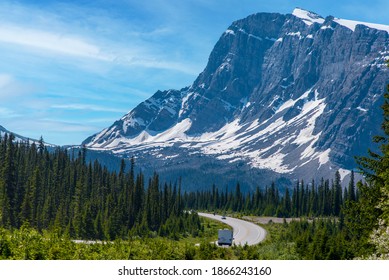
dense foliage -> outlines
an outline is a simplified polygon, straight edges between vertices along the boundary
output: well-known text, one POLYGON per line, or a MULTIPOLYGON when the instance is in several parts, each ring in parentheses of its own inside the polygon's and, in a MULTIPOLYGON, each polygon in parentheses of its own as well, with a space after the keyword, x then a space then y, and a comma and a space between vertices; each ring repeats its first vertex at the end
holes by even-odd
POLYGON ((113 241, 90 243, 76 243, 67 236, 55 231, 45 231, 41 233, 25 225, 18 229, 8 230, 0 228, 0 259, 100 259, 104 260, 115 259, 161 259, 165 260, 178 259, 279 259, 291 260, 296 259, 345 259, 353 257, 352 248, 348 247, 349 243, 345 239, 337 221, 333 219, 319 219, 314 221, 296 221, 289 223, 264 225, 269 233, 265 241, 255 246, 233 246, 229 248, 222 248, 209 241, 216 239, 216 229, 221 225, 215 225, 209 228, 208 221, 204 225, 206 234, 202 233, 200 237, 175 240, 158 237, 135 237, 127 240, 117 239, 113 241))
POLYGON ((175 240, 158 237, 133 238, 128 240, 117 239, 109 242, 85 243, 75 243, 68 236, 60 234, 56 231, 45 231, 41 233, 25 225, 18 229, 8 230, 0 228, 0 259, 41 259, 54 260, 58 259, 93 260, 102 260, 123 259, 146 260, 150 259, 159 260, 197 260, 216 260, 239 259, 243 260, 252 259, 297 259, 302 258, 296 253, 294 245, 284 239, 282 232, 289 229, 282 225, 276 225, 266 226, 271 236, 264 242, 254 246, 233 246, 229 248, 218 247, 209 240, 216 240, 216 229, 221 225, 215 224, 209 225, 209 221, 204 222, 205 231, 198 238, 175 240))
POLYGON ((200 191, 188 193, 184 193, 183 201, 185 206, 190 209, 199 209, 208 211, 239 212, 260 216, 295 217, 300 217, 339 216, 347 201, 354 201, 358 199, 358 193, 354 183, 354 172, 351 173, 351 179, 349 185, 342 190, 340 173, 336 172, 334 180, 331 181, 322 179, 319 184, 314 181, 306 185, 303 181, 298 181, 291 192, 287 188, 282 196, 274 184, 262 190, 258 186, 253 193, 243 194, 240 189, 239 182, 236 186, 235 191, 221 191, 214 185, 211 190, 200 191))
POLYGON ((60 233, 58 230, 43 230, 42 233, 26 224, 19 229, 4 229, 0 228, 0 259, 32 259, 55 260, 59 259, 64 260, 70 259, 83 260, 140 259, 144 260, 151 259, 159 259, 163 260, 172 259, 207 259, 208 257, 215 258, 235 258, 233 253, 227 252, 221 248, 214 250, 217 247, 209 242, 217 238, 216 233, 221 224, 211 221, 207 221, 203 223, 204 229, 197 237, 189 237, 178 240, 155 236, 147 236, 143 237, 135 236, 125 240, 119 238, 112 241, 92 242, 93 241, 75 242, 69 235, 60 233), (199 247, 195 244, 201 244, 199 247))
POLYGON ((8 229, 19 228, 26 222, 32 227, 38 230, 49 229, 57 229, 62 233, 66 233, 73 238, 111 240, 119 237, 125 239, 133 235, 146 235, 152 232, 156 232, 163 236, 168 235, 174 238, 180 233, 185 232, 195 234, 200 230, 200 223, 197 215, 183 211, 183 204, 181 200, 180 186, 162 185, 157 174, 146 182, 142 173, 134 174, 134 161, 131 162, 129 172, 125 172, 125 164, 123 160, 119 172, 110 172, 96 161, 92 164, 85 161, 86 150, 82 149, 77 155, 69 155, 66 150, 58 148, 50 153, 43 144, 43 139, 38 145, 32 144, 15 142, 12 135, 6 135, 0 142, 0 226, 8 229))

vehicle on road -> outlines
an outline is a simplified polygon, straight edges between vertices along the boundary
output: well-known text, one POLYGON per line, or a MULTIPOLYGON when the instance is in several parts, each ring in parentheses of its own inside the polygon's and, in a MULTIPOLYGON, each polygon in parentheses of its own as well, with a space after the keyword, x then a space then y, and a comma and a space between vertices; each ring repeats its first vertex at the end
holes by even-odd
POLYGON ((228 229, 219 229, 218 234, 218 244, 219 246, 226 245, 231 246, 233 241, 233 231, 228 229))
MULTIPOLYGON (((255 245, 261 242, 265 239, 266 235, 266 230, 256 224, 229 216, 226 216, 226 213, 222 213, 228 218, 226 219, 221 219, 222 215, 213 215, 213 213, 205 213, 199 212, 198 215, 202 217, 213 219, 228 225, 230 226, 233 232, 233 244, 237 246, 243 246, 246 244, 250 246, 255 245)), ((214 242, 217 246, 218 243, 217 238, 214 242)), ((225 228, 226 227, 221 227, 218 229, 225 228)))

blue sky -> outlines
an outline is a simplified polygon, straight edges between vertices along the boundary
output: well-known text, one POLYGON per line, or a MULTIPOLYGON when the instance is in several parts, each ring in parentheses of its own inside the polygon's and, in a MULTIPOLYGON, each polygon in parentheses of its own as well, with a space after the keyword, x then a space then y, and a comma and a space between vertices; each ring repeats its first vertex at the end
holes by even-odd
POLYGON ((79 144, 87 137, 110 125, 159 89, 179 89, 191 84, 206 65, 210 52, 220 36, 233 21, 258 12, 268 12, 291 13, 296 6, 315 12, 323 16, 332 15, 336 17, 389 25, 389 1, 383 0, 356 1, 348 0, 337 1, 249 0, 154 0, 76 1, 4 1, 0 2, 0 124, 13 132, 32 138, 38 138, 42 135, 47 142, 55 144, 79 144))

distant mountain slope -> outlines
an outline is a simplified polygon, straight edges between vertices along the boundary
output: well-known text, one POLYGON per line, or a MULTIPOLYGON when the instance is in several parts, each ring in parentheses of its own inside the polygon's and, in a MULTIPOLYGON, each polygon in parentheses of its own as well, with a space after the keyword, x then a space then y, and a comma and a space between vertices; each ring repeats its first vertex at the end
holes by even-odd
MULTIPOLYGON (((2 126, 0 124, 0 134, 1 138, 2 136, 3 138, 5 134, 11 135, 10 134, 14 135, 15 139, 15 141, 21 142, 25 142, 29 141, 30 144, 35 143, 39 143, 39 140, 30 138, 16 134, 8 130, 2 126)), ((54 147, 56 146, 45 142, 44 142, 46 146, 54 147)))
MULTIPOLYGON (((314 13, 297 8, 291 14, 259 13, 235 22, 223 33, 210 55, 207 66, 190 87, 179 90, 159 91, 125 115, 111 126, 85 140, 83 144, 92 149, 107 150, 126 156, 136 156, 142 165, 166 174, 183 176, 184 180, 194 175, 224 183, 242 180, 250 186, 279 178, 293 179, 298 178, 308 179, 332 176, 337 168, 350 169, 355 168, 354 155, 363 154, 371 145, 371 136, 380 133, 382 93, 389 76, 384 61, 389 58, 389 26, 338 19, 331 16, 324 18, 314 13)), ((342 177, 348 172, 343 170, 342 177)))
POLYGON ((15 140, 18 141, 22 141, 24 142, 29 140, 34 142, 34 141, 38 142, 38 140, 30 139, 26 137, 16 134, 8 130, 2 126, 0 124, 0 136, 3 137, 4 137, 5 134, 9 134, 7 135, 13 134, 15 136, 15 140))

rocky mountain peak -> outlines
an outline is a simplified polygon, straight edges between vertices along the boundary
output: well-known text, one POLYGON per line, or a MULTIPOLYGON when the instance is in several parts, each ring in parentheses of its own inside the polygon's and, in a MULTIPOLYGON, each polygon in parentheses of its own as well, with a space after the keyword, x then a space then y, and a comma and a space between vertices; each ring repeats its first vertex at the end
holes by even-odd
POLYGON ((239 174, 257 169, 263 180, 279 176, 310 179, 314 177, 329 176, 338 168, 351 169, 355 166, 353 156, 365 152, 370 144, 371 136, 379 133, 381 115, 379 107, 384 86, 388 79, 388 72, 384 64, 389 55, 387 47, 389 42, 386 26, 321 16, 297 7, 292 14, 258 13, 232 23, 222 34, 211 53, 207 65, 191 86, 178 90, 159 91, 136 107, 110 127, 87 139, 84 144, 93 149, 107 149, 123 155, 135 155, 146 163, 151 160, 154 164, 153 168, 175 171, 193 168, 203 168, 210 172, 225 170, 223 176, 235 168, 239 174), (214 171, 210 166, 224 166, 214 171))

